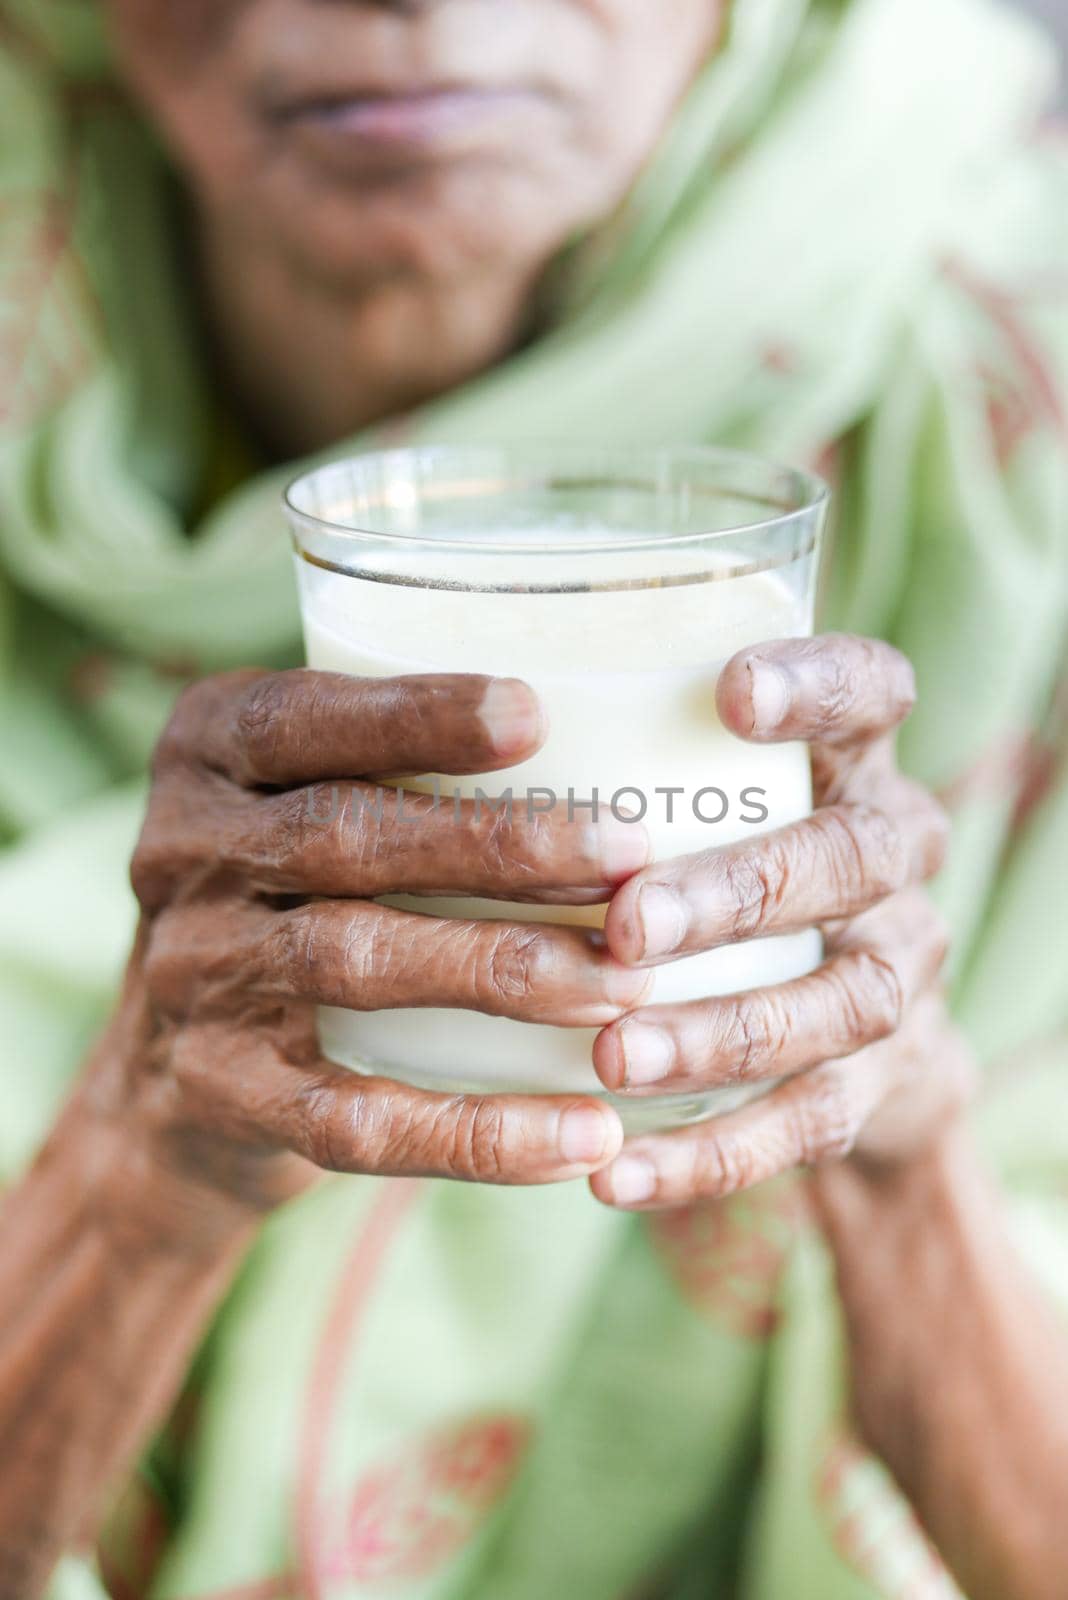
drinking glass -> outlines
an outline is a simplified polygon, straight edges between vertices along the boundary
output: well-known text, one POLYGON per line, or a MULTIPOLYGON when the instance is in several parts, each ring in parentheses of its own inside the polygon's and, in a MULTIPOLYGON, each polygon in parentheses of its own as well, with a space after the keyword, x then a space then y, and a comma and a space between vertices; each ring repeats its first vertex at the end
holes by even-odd
MULTIPOLYGON (((708 448, 634 450, 566 445, 420 448, 372 453, 318 467, 295 480, 286 492, 309 666, 365 676, 465 671, 525 679, 537 692, 548 717, 548 736, 535 755, 504 773, 460 777, 426 774, 408 784, 451 806, 458 794, 511 813, 562 810, 593 820, 593 805, 643 821, 660 859, 731 843, 807 816, 812 804, 809 751, 799 743, 762 746, 740 741, 722 726, 714 704, 718 673, 734 652, 765 640, 811 634, 816 570, 828 496, 825 485, 808 473, 738 452, 708 448)), ((527 1024, 471 1011, 415 1008, 368 1012, 322 1008, 319 1029, 325 1054, 348 1067, 429 1088, 469 1092, 591 1092, 616 1103, 630 1132, 672 1126, 731 1109, 754 1091, 737 1089, 623 1100, 607 1094, 591 1067, 592 1029, 527 1024)), ((725 946, 657 968, 652 1003, 677 1002, 784 982, 811 970, 821 958, 821 938, 812 930, 725 946)), ((480 899, 390 897, 387 904, 444 917, 489 918, 602 926, 605 908, 516 905, 480 899)))

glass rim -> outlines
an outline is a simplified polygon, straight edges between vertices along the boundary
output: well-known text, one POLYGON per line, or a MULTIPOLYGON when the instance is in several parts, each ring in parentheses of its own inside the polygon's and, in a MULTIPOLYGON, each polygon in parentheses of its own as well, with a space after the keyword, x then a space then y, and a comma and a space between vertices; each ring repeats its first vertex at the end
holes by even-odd
MULTIPOLYGON (((623 553, 672 550, 724 539, 751 538, 823 512, 831 497, 831 488, 817 473, 747 450, 700 444, 637 447, 534 440, 517 446, 432 444, 370 450, 334 458, 296 473, 285 485, 281 499, 291 524, 358 547, 370 540, 405 551, 481 553, 517 557, 598 555, 606 558, 623 553), (575 471, 582 462, 591 488, 601 475, 619 469, 618 485, 653 465, 749 468, 794 485, 796 502, 750 521, 681 532, 651 532, 647 537, 589 540, 567 535, 517 549, 514 543, 490 541, 472 536, 439 536, 338 523, 301 507, 294 496, 301 487, 320 475, 366 465, 411 464, 418 460, 436 463, 474 461, 482 457, 484 476, 467 489, 472 497, 488 490, 544 486, 536 464, 547 474, 558 461, 562 471, 575 471), (599 460, 607 464, 597 470, 591 463, 599 460)), ((311 556, 313 562, 344 574, 347 569, 311 556)), ((636 488, 656 488, 655 480, 635 483, 636 488)), ((726 485, 708 491, 739 493, 726 485)))

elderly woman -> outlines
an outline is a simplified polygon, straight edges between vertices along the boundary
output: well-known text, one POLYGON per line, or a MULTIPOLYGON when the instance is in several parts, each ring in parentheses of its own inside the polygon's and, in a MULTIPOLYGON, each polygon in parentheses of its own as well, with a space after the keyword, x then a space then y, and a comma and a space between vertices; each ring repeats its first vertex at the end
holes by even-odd
POLYGON ((640 1595, 777 1600, 1061 1600, 1068 1591, 1068 953, 1063 912, 1068 786, 1058 780, 1056 693, 1068 584, 1064 482, 1065 194, 1054 150, 1035 134, 1051 66, 1043 41, 992 0, 187 0, 3 0, 4 371, 0 542, 9 606, 0 805, 11 843, 0 870, 6 1202, 0 1245, 0 1594, 270 1600, 390 1594, 429 1600, 611 1600, 640 1595), (589 833, 566 819, 449 822, 432 865, 380 822, 325 849, 298 826, 307 785, 385 773, 507 769, 539 744, 539 705, 523 683, 465 676, 371 682, 303 671, 277 491, 300 454, 396 439, 501 442, 560 435, 596 443, 726 442, 825 467, 839 493, 820 638, 753 648, 723 672, 719 711, 741 739, 811 741, 818 806, 813 819, 745 846, 644 867, 590 856, 589 833), (318 1054, 313 1007, 325 995, 365 1009, 428 1005, 602 1026, 595 1063, 608 1088, 687 1090, 779 1074, 781 1086, 727 1118, 625 1141, 616 1111, 595 1097, 442 1097, 341 1071, 318 1054), (649 963, 817 921, 827 937, 824 967, 792 984, 665 1010, 641 1003, 649 963), (376 896, 442 888, 462 893, 611 899, 608 949, 552 926, 520 939, 507 921, 460 926, 382 911, 376 896))

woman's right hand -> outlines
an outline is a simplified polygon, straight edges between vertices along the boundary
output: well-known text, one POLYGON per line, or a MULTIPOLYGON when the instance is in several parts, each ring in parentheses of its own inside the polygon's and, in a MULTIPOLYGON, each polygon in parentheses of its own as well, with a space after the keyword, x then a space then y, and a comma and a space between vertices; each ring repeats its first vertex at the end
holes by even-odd
POLYGON ((645 830, 607 815, 513 814, 406 793, 401 819, 394 804, 373 805, 374 779, 430 771, 458 774, 499 770, 528 757, 545 737, 536 696, 521 682, 472 676, 433 676, 378 680, 299 670, 280 673, 239 672, 200 681, 183 694, 156 751, 148 816, 131 866, 142 922, 106 1073, 92 1096, 122 1130, 123 1141, 169 1177, 260 1211, 309 1181, 316 1168, 355 1173, 435 1175, 494 1183, 534 1184, 586 1175, 615 1158, 623 1136, 617 1115, 593 1097, 471 1097, 433 1094, 341 1069, 320 1056, 315 1029, 316 1004, 368 1010, 398 1007, 460 1007, 531 1022, 596 1028, 641 1002, 649 976, 617 964, 594 931, 541 923, 445 920, 377 905, 379 895, 443 894, 587 904, 602 899, 649 858, 645 830))

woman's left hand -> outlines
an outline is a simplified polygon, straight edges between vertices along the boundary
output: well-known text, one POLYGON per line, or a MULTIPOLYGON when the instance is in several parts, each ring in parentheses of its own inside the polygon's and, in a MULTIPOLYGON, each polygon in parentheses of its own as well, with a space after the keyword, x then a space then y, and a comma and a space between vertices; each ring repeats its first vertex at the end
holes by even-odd
POLYGON ((906 658, 886 644, 850 636, 829 635, 752 647, 731 659, 720 678, 717 701, 724 724, 743 739, 761 743, 798 740, 811 742, 816 808, 811 818, 747 841, 650 866, 629 880, 612 900, 604 930, 613 955, 631 965, 654 966, 715 946, 820 926, 827 957, 816 972, 781 985, 708 1000, 639 1009, 599 1033, 593 1056, 604 1085, 624 1095, 687 1093, 784 1080, 739 1111, 666 1134, 632 1138, 618 1158, 589 1181, 601 1201, 633 1209, 673 1207, 737 1192, 793 1167, 815 1165, 857 1152, 886 1162, 908 1157, 940 1128, 971 1093, 972 1065, 943 1008, 937 983, 946 952, 945 925, 921 885, 942 865, 947 841, 947 819, 933 796, 897 771, 894 734, 915 703, 914 673, 906 658))

